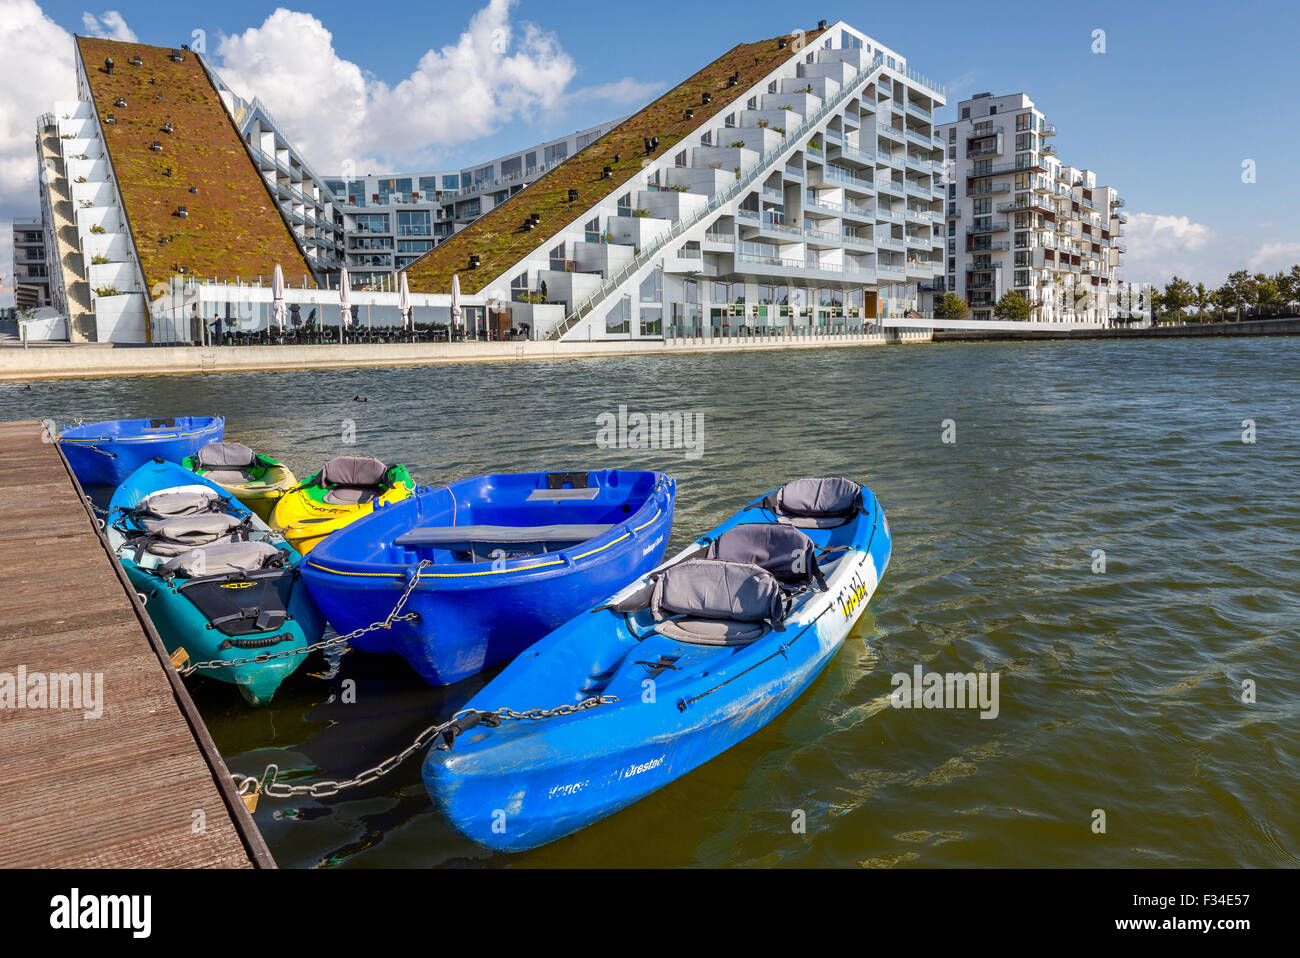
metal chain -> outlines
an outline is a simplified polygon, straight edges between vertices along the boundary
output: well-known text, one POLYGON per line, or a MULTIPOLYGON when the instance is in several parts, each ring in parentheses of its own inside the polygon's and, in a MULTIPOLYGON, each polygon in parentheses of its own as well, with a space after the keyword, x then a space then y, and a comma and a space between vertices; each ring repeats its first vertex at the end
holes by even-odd
POLYGON ((450 729, 466 730, 482 723, 492 726, 503 720, 538 720, 569 715, 605 704, 618 703, 618 696, 593 696, 575 704, 566 704, 547 709, 536 708, 523 711, 503 708, 488 712, 467 708, 455 713, 450 720, 426 728, 404 749, 352 778, 344 780, 324 780, 310 784, 293 785, 278 783, 279 765, 268 765, 260 778, 235 774, 231 775, 242 795, 251 781, 252 794, 264 794, 274 798, 287 798, 306 795, 316 798, 333 796, 342 790, 366 785, 391 772, 413 754, 450 729), (468 720, 463 729, 459 724, 462 719, 468 720))
POLYGON ((431 560, 420 560, 398 602, 386 618, 349 633, 302 647, 271 653, 263 653, 250 657, 234 659, 218 659, 189 663, 178 670, 182 676, 188 676, 200 669, 215 669, 262 663, 309 653, 341 645, 369 632, 381 629, 390 629, 394 623, 418 619, 418 613, 399 614, 418 583, 420 570, 432 564, 431 560))

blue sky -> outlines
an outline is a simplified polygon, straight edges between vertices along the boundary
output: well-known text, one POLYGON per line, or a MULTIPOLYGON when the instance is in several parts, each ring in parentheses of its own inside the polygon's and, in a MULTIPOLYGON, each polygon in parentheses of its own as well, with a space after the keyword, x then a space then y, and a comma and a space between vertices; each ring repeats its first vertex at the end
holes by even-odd
MULTIPOLYGON (((831 4, 804 7, 808 15, 792 19, 790 3, 748 0, 742 3, 668 0, 639 4, 520 0, 508 14, 518 42, 525 20, 537 24, 572 62, 563 97, 542 108, 522 107, 495 131, 489 120, 474 138, 451 144, 428 142, 415 155, 433 165, 455 167, 630 112, 738 42, 785 33, 822 19, 847 21, 907 56, 912 66, 947 84, 950 105, 939 118, 954 118, 957 99, 981 91, 1027 93, 1060 130, 1055 144, 1064 162, 1094 170, 1126 198, 1131 216, 1129 280, 1163 279, 1174 270, 1217 282, 1228 269, 1251 264, 1271 269, 1300 260, 1300 106, 1300 61, 1295 52, 1300 16, 1295 5, 1281 2, 1184 2, 1017 3, 831 4), (1242 182, 1242 163, 1254 160, 1255 183, 1242 182), (1105 30, 1105 52, 1094 52, 1096 30, 1105 30), (623 80, 626 96, 600 92, 623 80)), ((314 15, 331 37, 334 53, 376 80, 395 87, 416 70, 422 55, 455 44, 485 0, 460 5, 400 3, 367 4, 314 1, 288 4, 289 9, 314 15)), ((186 9, 119 0, 104 8, 53 0, 40 4, 46 15, 70 32, 84 33, 83 13, 116 9, 141 41, 165 45, 186 41, 194 29, 205 29, 210 52, 223 36, 257 28, 268 19, 268 6, 235 0, 186 9)), ((286 127, 291 118, 272 108, 286 127)))

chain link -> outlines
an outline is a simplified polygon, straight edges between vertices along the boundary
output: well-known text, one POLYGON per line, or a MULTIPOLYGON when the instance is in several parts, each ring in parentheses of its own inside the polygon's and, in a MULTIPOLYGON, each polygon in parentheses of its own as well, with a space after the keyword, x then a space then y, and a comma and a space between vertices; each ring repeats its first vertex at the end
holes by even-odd
POLYGON ((189 663, 179 670, 182 676, 188 676, 200 669, 215 669, 253 664, 261 664, 275 660, 297 656, 342 645, 364 634, 381 629, 390 629, 397 622, 411 621, 420 618, 416 612, 398 615, 419 581, 419 573, 427 566, 432 564, 431 560, 421 560, 411 575, 408 583, 397 603, 386 618, 346 634, 305 646, 272 653, 263 653, 250 657, 231 659, 218 659, 189 663))
POLYGON ((455 713, 450 720, 426 728, 404 749, 350 779, 340 780, 324 780, 309 784, 293 785, 276 782, 280 770, 277 764, 268 765, 260 779, 238 774, 232 776, 241 792, 251 780, 253 792, 275 798, 288 798, 305 795, 315 798, 331 797, 342 790, 367 785, 394 770, 413 754, 427 746, 437 737, 458 724, 462 718, 470 719, 468 728, 483 723, 492 726, 503 720, 539 720, 570 715, 602 705, 618 703, 618 696, 593 696, 575 704, 565 704, 547 709, 536 708, 523 711, 503 708, 488 712, 467 708, 455 713))

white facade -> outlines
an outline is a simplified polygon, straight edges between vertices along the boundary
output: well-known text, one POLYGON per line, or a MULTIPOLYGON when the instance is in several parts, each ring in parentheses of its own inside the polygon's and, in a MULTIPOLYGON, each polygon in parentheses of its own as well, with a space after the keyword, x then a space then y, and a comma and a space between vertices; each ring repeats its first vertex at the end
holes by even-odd
POLYGON ((636 176, 484 287, 496 298, 564 305, 566 318, 552 329, 537 325, 533 333, 574 340, 810 334, 864 331, 878 318, 920 310, 920 287, 941 272, 943 243, 942 142, 935 137, 932 112, 945 103, 942 89, 908 68, 905 58, 841 21, 806 46, 792 41, 790 57, 752 87, 739 89, 717 114, 643 167, 636 176))
POLYGON ((1102 323, 1128 312, 1128 293, 1118 280, 1125 203, 1113 188, 1097 184, 1094 172, 1062 163, 1050 141, 1057 131, 1027 96, 979 94, 959 104, 959 120, 939 126, 948 164, 945 251, 946 276, 927 291, 931 302, 947 291, 963 297, 972 319, 993 320, 995 305, 1008 290, 1020 293, 1031 304, 1031 321, 1102 323))
POLYGON ((345 245, 343 255, 353 281, 359 285, 391 290, 396 272, 504 201, 623 121, 618 119, 463 169, 436 170, 423 172, 328 176, 323 182, 332 198, 345 245))

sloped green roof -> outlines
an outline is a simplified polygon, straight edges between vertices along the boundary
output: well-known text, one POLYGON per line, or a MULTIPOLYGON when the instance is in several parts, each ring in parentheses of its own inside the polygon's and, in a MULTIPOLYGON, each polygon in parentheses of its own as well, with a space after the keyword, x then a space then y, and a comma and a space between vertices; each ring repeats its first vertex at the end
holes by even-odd
MULTIPOLYGON (((719 115, 734 99, 796 53, 791 43, 779 44, 784 37, 738 45, 500 205, 408 266, 406 271, 412 292, 449 293, 452 275, 458 273, 465 293, 478 293, 495 278, 572 223, 579 210, 586 210, 621 188, 639 172, 646 157, 644 138, 659 136, 659 148, 652 156, 662 156, 691 131, 719 115), (540 225, 526 232, 522 223, 533 213, 540 214, 540 225), (468 264, 470 254, 480 255, 480 267, 470 271, 468 264), (613 167, 613 177, 604 180, 601 175, 604 165, 613 167), (577 204, 568 203, 568 190, 578 190, 577 204), (728 88, 727 79, 738 71, 738 85, 728 88), (712 93, 712 103, 703 104, 702 94, 712 93), (687 108, 695 112, 691 120, 684 119, 687 108)), ((810 44, 825 31, 806 31, 804 41, 810 44)))
POLYGON ((169 48, 80 36, 76 40, 100 119, 112 113, 116 121, 102 127, 148 285, 164 282, 184 265, 191 275, 227 278, 264 276, 268 281, 277 262, 288 277, 311 276, 311 269, 198 58, 187 50, 181 63, 171 61, 169 48), (105 59, 111 56, 116 64, 112 76, 105 71, 105 59), (183 204, 188 210, 185 219, 173 214, 183 204), (129 62, 137 54, 144 61, 140 67, 129 62), (162 144, 162 153, 150 149, 156 140, 162 144), (126 99, 124 108, 113 105, 119 97, 126 99), (171 134, 162 131, 168 121, 174 126, 171 134))

